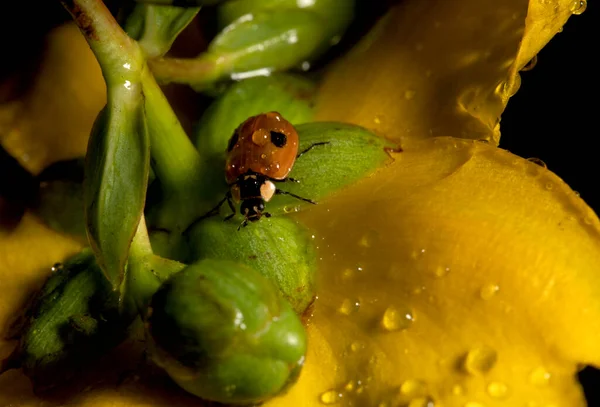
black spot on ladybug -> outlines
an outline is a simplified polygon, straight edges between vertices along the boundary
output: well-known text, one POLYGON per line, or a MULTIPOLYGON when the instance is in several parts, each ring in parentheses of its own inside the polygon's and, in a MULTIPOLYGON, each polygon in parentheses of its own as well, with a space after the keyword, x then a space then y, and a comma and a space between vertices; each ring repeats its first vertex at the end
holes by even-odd
POLYGON ((233 134, 229 141, 227 149, 227 152, 231 152, 237 143, 239 139, 239 135, 236 129, 233 134))
POLYGON ((276 147, 281 148, 285 146, 287 142, 287 137, 285 134, 278 132, 274 131, 270 131, 271 139, 271 141, 276 147))

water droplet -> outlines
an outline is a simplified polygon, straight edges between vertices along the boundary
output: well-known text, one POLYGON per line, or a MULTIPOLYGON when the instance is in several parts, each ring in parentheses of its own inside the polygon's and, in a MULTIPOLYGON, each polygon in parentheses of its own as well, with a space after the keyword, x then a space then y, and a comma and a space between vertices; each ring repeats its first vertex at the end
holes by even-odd
POLYGON ((416 91, 412 90, 406 90, 404 93, 404 97, 406 100, 410 100, 413 99, 416 94, 416 91))
POLYGON ((545 162, 538 158, 532 157, 533 158, 528 158, 527 161, 531 162, 541 167, 546 168, 547 168, 547 164, 546 166, 545 162))
POLYGON ((548 183, 545 184, 545 189, 550 191, 551 190, 552 190, 554 186, 553 185, 553 184, 548 182, 548 183))
POLYGON ((283 209, 285 213, 299 212, 299 207, 297 206, 284 206, 283 209))
POLYGON ((538 386, 544 386, 548 385, 549 381, 550 381, 551 375, 544 367, 540 366, 539 366, 531 372, 529 379, 532 384, 538 386))
POLYGON ((374 123, 377 124, 381 124, 381 118, 379 116, 375 116, 374 119, 374 123))
POLYGON ((531 71, 537 64, 538 60, 538 56, 536 55, 520 70, 523 72, 527 71, 531 71))
POLYGON ((411 397, 412 398, 426 395, 427 391, 427 387, 426 383, 420 380, 412 379, 408 379, 402 383, 400 389, 400 393, 405 396, 411 397))
POLYGON ((464 394, 464 388, 460 385, 457 384, 452 387, 452 391, 453 395, 458 396, 460 396, 464 394))
POLYGON ((481 346, 471 349, 466 356, 464 362, 464 368, 466 372, 475 375, 484 374, 491 370, 497 361, 497 352, 493 349, 486 346, 481 346))
POLYGON ((436 268, 435 272, 434 272, 436 277, 441 278, 445 276, 450 272, 450 268, 448 267, 446 267, 440 266, 436 268))
POLYGON ((501 399, 506 397, 508 393, 508 387, 505 383, 499 382, 491 382, 487 387, 487 392, 492 398, 501 399))
POLYGON ((520 74, 516 73, 514 78, 504 83, 504 91, 508 97, 511 97, 515 95, 519 89, 521 85, 521 79, 520 74))
POLYGON ((573 191, 574 195, 578 197, 580 197, 580 193, 577 191, 573 191))
POLYGON ((353 380, 349 381, 344 385, 344 390, 348 392, 351 392, 355 390, 356 384, 353 380))
POLYGON ((408 309, 400 309, 400 310, 393 306, 389 306, 385 311, 382 318, 381 323, 382 326, 385 330, 390 331, 404 330, 410 327, 414 321, 414 317, 412 311, 408 309))
POLYGON ((577 15, 581 15, 587 8, 587 1, 585 0, 575 0, 572 5, 571 10, 572 14, 577 15))
POLYGON ((264 152, 262 155, 261 153, 261 158, 264 159, 268 158, 267 157, 267 156, 264 152))
POLYGON ((420 397, 414 399, 410 401, 407 407, 435 407, 435 401, 428 397, 420 397))
POLYGON ((356 300, 344 299, 342 303, 338 309, 338 313, 339 312, 344 315, 350 315, 358 311, 360 307, 360 301, 356 300))
POLYGON ((333 389, 326 391, 320 395, 320 399, 321 403, 326 405, 330 405, 338 403, 341 399, 342 398, 342 394, 337 391, 333 389))
POLYGON ((355 341, 351 343, 350 348, 353 352, 357 352, 364 349, 365 347, 364 343, 363 343, 359 341, 355 341))
POLYGON ((51 268, 51 272, 53 272, 53 273, 61 271, 64 267, 62 263, 55 263, 51 268))
POLYGON ((480 297, 484 300, 488 300, 495 296, 498 292, 500 288, 497 284, 491 283, 484 285, 480 290, 480 297))
POLYGON ((305 72, 309 70, 310 70, 311 66, 310 62, 306 61, 305 61, 301 63, 301 69, 305 72))
POLYGON ((564 29, 563 27, 560 27, 557 32, 558 33, 562 33, 564 29))

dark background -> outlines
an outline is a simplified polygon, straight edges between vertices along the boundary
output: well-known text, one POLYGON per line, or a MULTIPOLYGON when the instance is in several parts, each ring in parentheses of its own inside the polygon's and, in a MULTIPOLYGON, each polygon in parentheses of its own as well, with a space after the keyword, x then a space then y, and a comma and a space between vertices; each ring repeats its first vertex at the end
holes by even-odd
MULTIPOLYGON (((510 100, 501 120, 501 147, 523 157, 536 157, 542 160, 590 205, 596 212, 600 214, 600 195, 598 189, 598 176, 600 172, 599 135, 597 121, 599 117, 600 66, 598 55, 600 42, 597 28, 600 22, 600 4, 592 2, 583 14, 571 17, 561 33, 557 34, 539 54, 537 63, 533 70, 521 73, 522 84, 520 90, 510 100)), ((587 368, 579 374, 590 407, 600 406, 600 370, 587 368)))
MULTIPOLYGON (((522 73, 521 89, 511 99, 501 121, 501 147, 523 157, 535 157, 544 161, 550 169, 566 181, 596 212, 600 213, 600 196, 598 192, 597 179, 600 157, 595 146, 600 135, 596 127, 596 120, 599 116, 600 66, 598 59, 599 42, 593 28, 600 23, 599 5, 593 0, 584 13, 570 18, 562 33, 557 34, 538 56, 538 62, 532 71, 522 73)), ((0 44, 3 56, 0 65, 0 104, 18 96, 27 86, 30 73, 34 72, 35 62, 43 48, 43 39, 39 34, 68 18, 56 1, 5 1, 0 12, 0 44), (2 84, 2 80, 9 77, 17 78, 7 86, 2 84)), ((0 218, 6 220, 10 211, 19 211, 19 205, 6 205, 8 197, 11 202, 28 201, 28 174, 17 167, 15 162, 0 149, 0 218)), ((600 371, 587 367, 580 375, 590 407, 600 405, 600 371)), ((381 3, 362 2, 360 15, 373 17, 381 12, 381 3)), ((356 26, 350 37, 359 37, 369 23, 356 26)))

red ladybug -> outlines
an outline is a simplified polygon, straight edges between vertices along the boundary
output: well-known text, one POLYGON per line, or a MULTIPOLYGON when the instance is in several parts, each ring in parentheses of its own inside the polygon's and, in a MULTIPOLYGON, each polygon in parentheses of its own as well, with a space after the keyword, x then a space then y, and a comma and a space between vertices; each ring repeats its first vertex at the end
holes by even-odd
POLYGON ((271 217, 269 213, 264 211, 266 202, 270 201, 274 195, 285 194, 309 203, 317 204, 313 201, 279 189, 275 186, 275 182, 298 181, 288 177, 296 159, 316 146, 328 144, 328 142, 314 143, 298 154, 299 137, 296 130, 292 124, 286 120, 277 112, 269 112, 248 118, 234 132, 228 143, 225 171, 226 181, 230 188, 226 195, 215 208, 208 212, 203 218, 218 214, 222 204, 226 201, 233 213, 224 219, 229 220, 237 213, 233 201, 241 204, 240 211, 245 218, 240 228, 247 225, 248 221, 258 221, 262 216, 271 217))

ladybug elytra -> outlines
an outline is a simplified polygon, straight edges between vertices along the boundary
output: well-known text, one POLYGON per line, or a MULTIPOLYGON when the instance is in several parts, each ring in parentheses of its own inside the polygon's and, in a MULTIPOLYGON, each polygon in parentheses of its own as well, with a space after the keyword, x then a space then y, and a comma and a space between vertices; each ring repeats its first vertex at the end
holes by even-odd
POLYGON ((235 130, 228 143, 226 153, 225 178, 230 189, 218 205, 200 219, 218 214, 221 206, 226 200, 233 213, 226 217, 225 220, 231 219, 236 213, 234 203, 240 203, 240 213, 244 216, 244 220, 240 227, 245 227, 249 221, 257 221, 263 216, 268 217, 272 216, 265 211, 265 203, 270 201, 274 195, 287 195, 315 205, 314 201, 277 188, 275 183, 282 182, 299 182, 288 177, 296 159, 316 146, 328 144, 328 142, 314 143, 298 154, 299 142, 298 133, 292 124, 286 120, 277 112, 269 112, 248 118, 235 130))

